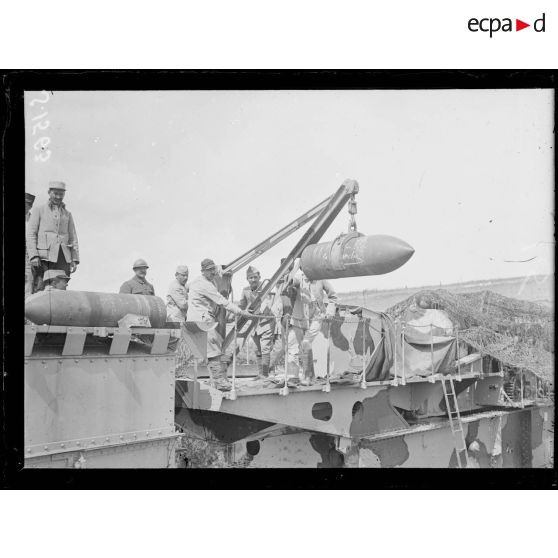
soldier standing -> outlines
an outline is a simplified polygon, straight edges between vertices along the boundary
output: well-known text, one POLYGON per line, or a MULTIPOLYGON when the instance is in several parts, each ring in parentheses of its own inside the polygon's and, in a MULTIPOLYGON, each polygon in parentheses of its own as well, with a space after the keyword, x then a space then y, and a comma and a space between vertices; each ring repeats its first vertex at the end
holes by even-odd
MULTIPOLYGON (((256 347, 256 360, 258 367, 258 376, 268 377, 270 369, 270 357, 274 343, 276 324, 276 320, 273 316, 268 319, 260 319, 255 328, 253 337, 256 347)), ((261 290, 262 283, 260 273, 254 266, 249 266, 246 273, 249 285, 243 289, 239 303, 239 307, 243 310, 250 306, 261 290)), ((280 304, 280 297, 274 297, 271 293, 262 302, 259 311, 260 314, 280 314, 280 310, 277 304, 280 304)))
POLYGON ((291 321, 292 327, 289 333, 288 346, 289 365, 297 365, 298 355, 299 353, 302 361, 303 383, 309 385, 314 375, 313 364, 312 342, 319 332, 324 319, 332 318, 335 314, 336 310, 337 295, 329 281, 323 280, 310 281, 300 268, 295 274, 292 280, 292 285, 296 290, 296 294, 291 321))
MULTIPOLYGON (((186 320, 188 305, 188 289, 187 282, 189 274, 188 266, 180 265, 176 268, 175 278, 169 286, 167 294, 167 321, 177 323, 183 324, 186 320)), ((177 347, 176 354, 176 362, 175 371, 177 376, 182 374, 192 355, 191 351, 185 339, 186 331, 181 327, 180 339, 173 339, 169 344, 170 348, 177 347)))
MULTIPOLYGON (((25 298, 34 293, 33 292, 33 276, 30 263, 27 247, 27 239, 26 242, 25 265, 25 298)), ((34 202, 35 196, 26 192, 25 196, 26 214, 26 237, 27 235, 28 224, 30 217, 30 212, 34 202)))
POLYGON ((149 295, 155 295, 154 286, 146 280, 147 269, 150 268, 144 259, 137 259, 133 265, 133 270, 135 274, 130 280, 124 282, 121 286, 119 292, 126 294, 149 295))
POLYGON ((170 322, 184 322, 186 318, 188 306, 188 289, 187 282, 189 274, 188 266, 180 265, 176 268, 175 278, 169 286, 167 297, 167 320, 170 322))
POLYGON ((78 240, 72 214, 67 210, 63 201, 66 191, 66 186, 64 182, 50 182, 48 191, 49 199, 48 203, 36 209, 32 214, 28 223, 27 236, 27 248, 34 277, 34 292, 43 289, 43 273, 50 269, 63 270, 67 276, 76 271, 79 261, 78 240))
MULTIPOLYGON (((212 259, 204 259, 201 263, 201 275, 191 282, 189 288, 189 303, 187 317, 187 321, 197 321, 211 323, 216 322, 216 312, 219 307, 223 307, 228 311, 240 316, 251 317, 250 313, 243 310, 223 296, 217 289, 213 281, 217 273, 217 267, 212 259)), ((231 389, 231 385, 227 378, 227 362, 222 350, 223 338, 214 328, 207 332, 207 351, 208 367, 215 385, 218 389, 225 390, 231 389)))

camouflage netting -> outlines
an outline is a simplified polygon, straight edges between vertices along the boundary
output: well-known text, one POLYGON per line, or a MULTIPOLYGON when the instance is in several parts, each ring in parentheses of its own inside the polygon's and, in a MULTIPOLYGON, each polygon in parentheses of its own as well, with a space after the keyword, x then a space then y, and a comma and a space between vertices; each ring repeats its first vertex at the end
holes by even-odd
POLYGON ((547 381, 553 382, 554 372, 554 315, 552 310, 532 302, 509 298, 487 290, 473 293, 457 294, 441 289, 436 290, 424 290, 393 306, 385 312, 395 319, 402 319, 407 309, 413 305, 423 308, 435 308, 445 311, 454 324, 458 325, 460 338, 482 354, 491 356, 509 366, 527 370, 547 381))

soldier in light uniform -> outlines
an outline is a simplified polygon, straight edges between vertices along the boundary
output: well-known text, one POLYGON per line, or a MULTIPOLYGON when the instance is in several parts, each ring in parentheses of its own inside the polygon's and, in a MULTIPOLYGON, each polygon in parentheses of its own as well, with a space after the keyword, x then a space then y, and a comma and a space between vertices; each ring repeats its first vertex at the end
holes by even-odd
MULTIPOLYGON (((270 319, 260 319, 254 330, 254 334, 253 338, 256 346, 256 358, 259 376, 268 377, 270 370, 270 356, 273 348, 276 328, 276 316, 281 316, 281 301, 280 297, 275 297, 273 293, 270 293, 261 303, 257 313, 265 315, 271 314, 270 319)), ((239 303, 239 307, 243 310, 249 307, 258 295, 261 290, 262 283, 260 273, 254 266, 249 266, 246 273, 249 285, 243 289, 239 303)))
MULTIPOLYGON (((291 264, 286 273, 277 283, 275 296, 279 296, 279 302, 280 314, 276 324, 275 337, 275 341, 272 349, 270 366, 277 374, 281 372, 277 368, 277 364, 280 360, 284 360, 285 350, 289 336, 287 333, 294 304, 296 298, 297 290, 290 285, 291 276, 294 264, 291 264)), ((281 266, 284 262, 286 258, 281 258, 281 266)), ((296 373, 298 374, 298 368, 296 373)))
POLYGON ((303 383, 309 385, 314 377, 313 363, 312 342, 319 332, 324 319, 329 319, 335 316, 336 310, 337 295, 329 281, 323 280, 310 281, 300 268, 293 276, 291 281, 292 287, 296 289, 296 294, 291 321, 292 327, 289 332, 288 345, 288 355, 289 367, 298 366, 298 355, 300 354, 302 363, 303 383))
POLYGON ((172 322, 176 322, 183 323, 186 319, 188 304, 188 289, 187 282, 189 274, 188 266, 180 265, 176 268, 175 278, 169 286, 167 296, 167 321, 172 322))
MULTIPOLYGON (((201 271, 202 275, 194 279, 189 286, 189 301, 187 316, 187 321, 197 321, 211 323, 216 322, 216 312, 220 306, 236 315, 250 317, 251 314, 243 310, 222 295, 217 289, 213 281, 217 273, 217 267, 211 259, 204 259, 201 263, 201 271)), ((227 359, 222 350, 223 338, 214 328, 207 332, 207 351, 208 367, 217 388, 223 390, 231 389, 227 377, 227 359)))
POLYGON ((43 273, 50 269, 63 270, 67 276, 76 271, 79 261, 79 253, 77 236, 72 214, 67 210, 63 201, 66 190, 65 182, 50 182, 48 191, 49 195, 49 202, 33 211, 27 227, 27 248, 34 277, 34 293, 43 289, 43 273))
POLYGON ((150 268, 144 259, 137 259, 133 265, 133 270, 135 274, 130 280, 124 282, 121 286, 119 292, 125 294, 150 295, 155 295, 154 286, 146 280, 147 269, 150 268))
MULTIPOLYGON (((188 289, 187 282, 189 274, 188 266, 180 265, 176 268, 175 278, 169 286, 167 294, 167 321, 183 325, 186 320, 188 305, 188 289)), ((192 354, 190 349, 185 339, 186 332, 182 326, 179 339, 175 338, 168 344, 171 349, 176 347, 175 370, 177 377, 182 375, 185 371, 192 354)))
MULTIPOLYGON (((33 276, 29 259, 27 248, 27 240, 26 242, 25 267, 25 299, 33 293, 33 276)), ((26 237, 27 235, 28 224, 30 217, 30 212, 34 202, 35 196, 26 192, 25 196, 26 214, 26 237)))

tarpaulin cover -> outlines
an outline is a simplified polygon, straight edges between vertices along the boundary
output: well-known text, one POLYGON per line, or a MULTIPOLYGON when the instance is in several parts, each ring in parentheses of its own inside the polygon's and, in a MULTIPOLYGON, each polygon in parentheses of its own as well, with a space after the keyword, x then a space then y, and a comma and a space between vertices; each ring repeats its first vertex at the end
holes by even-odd
POLYGON ((315 363, 314 369, 317 377, 325 377, 327 372, 327 353, 329 344, 330 377, 340 376, 347 372, 361 375, 364 365, 366 372, 367 381, 388 380, 393 356, 393 347, 394 335, 393 328, 390 324, 391 320, 387 315, 356 307, 350 307, 331 321, 324 321, 320 332, 313 342, 312 346, 315 363))
POLYGON ((397 324, 397 338, 401 341, 397 343, 395 362, 392 372, 396 372, 400 379, 404 373, 406 380, 417 376, 426 377, 432 374, 449 374, 455 372, 455 362, 457 355, 457 342, 453 335, 454 325, 444 311, 432 309, 422 309, 415 306, 408 309, 403 317, 403 322, 397 324))
POLYGON ((316 375, 323 378, 326 374, 328 341, 330 346, 330 377, 335 378, 347 373, 361 375, 364 365, 367 381, 381 381, 393 378, 396 372, 400 379, 403 374, 402 365, 407 379, 441 373, 446 374, 454 373, 457 348, 456 340, 453 334, 453 323, 443 311, 417 308, 409 312, 404 323, 395 324, 388 315, 357 307, 348 307, 331 322, 324 321, 320 333, 314 341, 313 348, 316 375))

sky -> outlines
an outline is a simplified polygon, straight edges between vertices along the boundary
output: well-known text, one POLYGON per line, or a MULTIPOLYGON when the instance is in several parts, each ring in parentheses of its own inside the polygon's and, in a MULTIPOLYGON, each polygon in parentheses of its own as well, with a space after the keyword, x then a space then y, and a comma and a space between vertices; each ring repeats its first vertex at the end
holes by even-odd
MULTIPOLYGON (((63 180, 67 186, 65 204, 74 216, 82 260, 70 283, 71 290, 117 292, 121 284, 133 275, 132 264, 140 256, 150 265, 147 278, 163 298, 179 263, 190 267, 190 280, 199 275, 201 259, 208 258, 225 265, 336 191, 347 177, 359 182, 357 227, 364 234, 389 234, 407 241, 416 252, 403 267, 387 275, 333 280, 337 292, 432 285, 464 281, 554 273, 554 184, 553 91, 531 90, 265 91, 79 91, 25 92, 26 159, 26 191, 36 195, 35 206, 46 203, 49 180, 63 180), (42 136, 50 152, 47 161, 36 160, 42 136)), ((264 278, 271 276, 302 234, 302 229, 253 262, 264 278)), ((321 240, 332 240, 347 229, 348 213, 344 208, 321 240)), ((246 283, 244 268, 233 277, 235 296, 246 283)))

